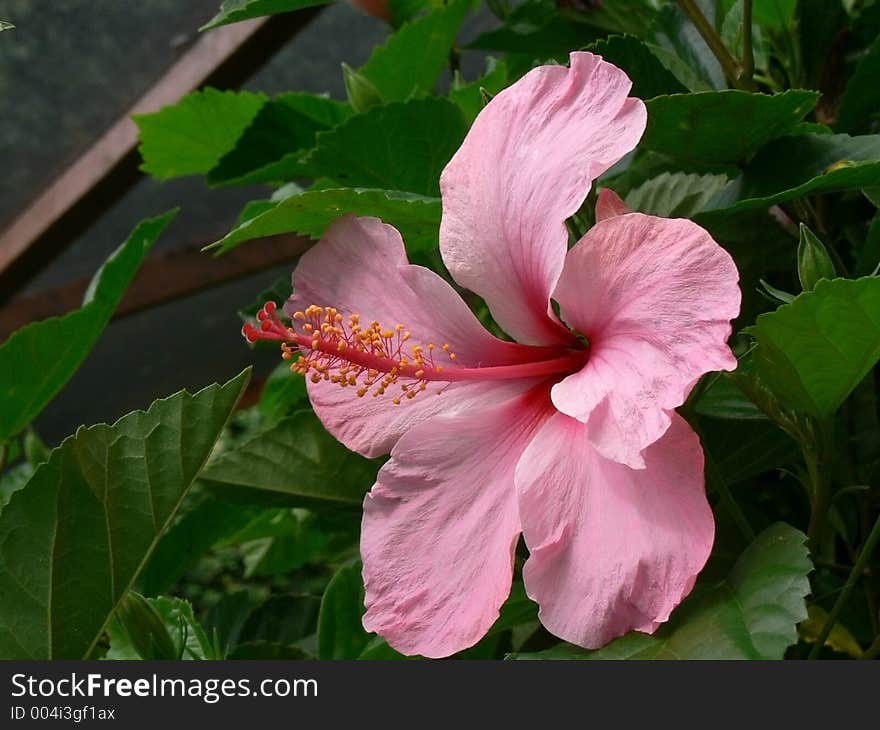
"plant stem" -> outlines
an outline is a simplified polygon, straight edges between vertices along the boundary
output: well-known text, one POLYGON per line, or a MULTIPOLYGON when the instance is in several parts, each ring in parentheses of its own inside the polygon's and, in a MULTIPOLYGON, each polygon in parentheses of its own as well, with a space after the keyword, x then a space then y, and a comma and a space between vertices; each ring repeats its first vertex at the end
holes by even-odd
MULTIPOLYGON (((678 4, 694 25, 708 46, 719 62, 728 80, 732 86, 741 86, 742 68, 727 48, 713 26, 702 12, 695 0, 677 0, 678 4)), ((750 77, 747 83, 751 84, 750 77)))
POLYGON ((6 465, 7 460, 9 452, 9 448, 8 443, 4 442, 0 444, 0 472, 2 472, 6 465))
POLYGON ((833 434, 834 424, 832 418, 817 423, 817 437, 814 444, 803 448, 803 453, 812 486, 812 500, 808 536, 810 550, 814 556, 818 556, 826 518, 831 502, 831 470, 833 454, 833 434))
MULTIPOLYGON (((808 655, 808 659, 817 659, 825 643, 842 610, 869 561, 880 538, 880 518, 879 516, 863 546, 856 562, 845 583, 843 588, 825 622, 815 644, 808 655)), ((872 651, 874 647, 873 643, 868 651, 872 651)))
POLYGON ((743 52, 742 65, 740 79, 746 83, 751 81, 754 71, 754 59, 752 37, 752 12, 753 0, 743 0, 743 52))
POLYGON ((707 476, 714 489, 718 492, 722 503, 735 523, 747 543, 751 543, 756 535, 747 518, 735 500, 731 491, 710 453, 704 448, 707 476))

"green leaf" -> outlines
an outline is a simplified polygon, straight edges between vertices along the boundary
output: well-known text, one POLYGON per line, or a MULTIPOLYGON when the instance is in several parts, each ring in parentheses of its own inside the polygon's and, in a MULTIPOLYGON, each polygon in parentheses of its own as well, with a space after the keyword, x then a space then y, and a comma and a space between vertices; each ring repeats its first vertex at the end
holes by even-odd
POLYGON ((661 96, 648 101, 648 126, 641 143, 642 147, 689 162, 717 165, 724 165, 743 162, 768 142, 789 133, 815 105, 819 94, 811 91, 791 90, 773 96, 754 94, 738 90, 719 91, 661 96))
POLYGON ((385 640, 378 636, 374 636, 357 659, 362 660, 406 660, 411 658, 404 655, 391 648, 385 640))
MULTIPOLYGON (((839 41, 842 28, 849 24, 849 18, 841 0, 798 0, 796 12, 796 30, 794 34, 798 46, 791 49, 791 55, 798 59, 800 68, 798 85, 807 88, 819 88, 827 82, 823 75, 827 62, 838 55, 832 49, 839 41)), ((850 41, 847 37, 848 47, 850 41)))
POLYGON ((15 28, 13 24, 6 21, 0 21, 0 31, 3 31, 15 28))
POLYGON ((732 380, 730 375, 721 375, 701 394, 694 407, 695 413, 715 419, 759 421, 765 421, 766 417, 732 380))
MULTIPOLYGON (((744 27, 743 18, 743 0, 736 0, 724 18, 721 29, 721 39, 735 58, 743 58, 744 27)), ((768 64, 768 45, 764 38, 763 28, 754 22, 753 15, 752 26, 752 55, 755 69, 766 69, 768 64)))
POLYGON ((0 511, 5 507, 12 495, 23 487, 30 478, 33 473, 33 468, 30 464, 25 462, 12 467, 0 474, 0 511))
POLYGON ((317 507, 330 505, 360 509, 365 494, 374 482, 378 464, 349 451, 327 432, 312 411, 300 411, 232 451, 222 454, 205 469, 201 480, 213 489, 249 502, 255 501, 293 506, 317 507))
POLYGON ((650 46, 633 36, 611 36, 591 44, 587 49, 595 53, 624 70, 633 82, 631 94, 642 99, 649 99, 662 95, 685 93, 689 90, 663 63, 663 58, 655 54, 650 46))
POLYGON ((632 632, 597 651, 588 651, 566 644, 538 653, 511 655, 517 659, 781 659, 787 647, 797 640, 796 625, 807 616, 804 598, 810 591, 808 575, 812 567, 805 544, 806 536, 787 524, 779 523, 761 533, 739 558, 724 582, 691 596, 676 610, 669 622, 653 635, 632 632))
POLYGON ((295 411, 309 407, 305 378, 292 377, 288 362, 281 362, 272 372, 265 382, 260 397, 258 408, 267 425, 273 425, 282 419, 292 415, 295 411))
POLYGON ((268 99, 265 95, 246 92, 220 91, 210 88, 189 93, 175 105, 168 106, 154 113, 133 116, 140 130, 140 153, 143 159, 142 170, 158 179, 163 180, 186 175, 209 173, 225 155, 234 149, 238 140, 256 117, 268 99))
POLYGON ((403 191, 432 196, 439 195, 439 174, 459 147, 467 131, 467 125, 461 110, 451 101, 441 98, 424 98, 375 107, 363 114, 353 116, 335 128, 318 134, 316 147, 304 161, 316 175, 328 178, 345 187, 361 187, 403 191))
POLYGON ((742 177, 730 184, 726 190, 712 202, 714 208, 697 217, 697 222, 706 225, 731 217, 743 211, 764 208, 810 194, 880 186, 880 135, 851 136, 824 134, 805 134, 777 140, 764 147, 746 168, 742 177))
POLYGON ((662 173, 627 193, 625 200, 628 206, 634 210, 664 217, 690 217, 704 210, 709 203, 728 183, 725 175, 705 175, 678 173, 662 173))
MULTIPOLYGON (((290 274, 282 275, 267 287, 259 292, 250 304, 238 310, 238 314, 243 322, 250 322, 254 320, 267 301, 273 301, 280 306, 290 297, 292 287, 290 274)), ((289 363, 287 369, 289 374, 289 363)))
POLYGON ((171 644, 167 652, 157 653, 155 648, 145 651, 144 642, 149 642, 149 638, 142 635, 134 635, 137 624, 130 622, 123 623, 117 614, 108 626, 110 646, 105 658, 111 660, 152 659, 185 659, 205 660, 220 658, 214 656, 214 649, 204 630, 195 617, 191 605, 183 599, 164 597, 141 599, 154 614, 160 625, 157 628, 171 644))
POLYGON ((61 317, 54 317, 28 325, 15 332, 0 347, 0 443, 23 430, 67 383, 92 349, 152 245, 174 216, 175 211, 140 223, 125 243, 114 252, 92 279, 82 308, 61 317))
POLYGON ((329 583, 322 598, 318 622, 318 659, 357 659, 367 647, 373 636, 364 630, 361 621, 364 610, 364 589, 360 562, 340 567, 329 583))
POLYGON ((786 30, 792 27, 794 22, 797 0, 753 0, 753 21, 758 25, 777 30, 786 30))
POLYGON ((529 61, 545 61, 549 58, 566 59, 572 49, 584 47, 600 35, 598 31, 559 13, 554 3, 543 0, 527 0, 511 12, 501 27, 485 32, 467 46, 473 49, 499 51, 522 55, 529 61))
MULTIPOLYGON (((695 91, 726 88, 726 80, 719 62, 691 21, 677 3, 663 3, 652 27, 655 45, 654 50, 669 69, 674 68, 676 76, 689 88, 695 91)), ((713 3, 700 2, 700 8, 711 23, 717 27, 715 13, 717 6, 713 3)))
POLYGON ((245 570, 245 578, 256 576, 281 575, 297 569, 309 563, 316 562, 331 538, 317 528, 315 516, 302 510, 284 509, 265 510, 235 534, 228 536, 226 543, 231 544, 239 543, 245 570))
POLYGON ((506 62, 489 57, 487 61, 487 69, 485 74, 473 82, 454 84, 449 94, 449 98, 459 106, 469 123, 473 122, 485 105, 484 91, 494 96, 506 87, 508 82, 508 71, 506 62))
POLYGON ((254 609, 248 616, 241 629, 238 644, 261 641, 290 645, 316 632, 320 603, 320 599, 313 596, 289 595, 281 595, 272 597, 254 609))
POLYGON ((365 65, 358 71, 372 83, 385 102, 404 101, 414 94, 429 93, 433 91, 439 77, 449 63, 449 57, 462 22, 475 3, 470 0, 452 0, 446 6, 405 24, 391 36, 385 45, 376 48, 365 65))
POLYGON ((832 415, 880 358, 880 279, 872 277, 857 279, 820 280, 812 291, 802 293, 790 304, 781 306, 774 312, 761 315, 749 331, 758 342, 754 361, 760 378, 789 408, 823 418, 832 415))
POLYGON ((208 171, 208 183, 221 185, 285 181, 302 174, 298 170, 302 156, 314 146, 318 132, 333 128, 352 114, 349 105, 318 95, 295 92, 281 95, 264 103, 232 148, 208 171))
POLYGON ((800 454, 796 442, 766 418, 759 420, 742 420, 706 418, 700 421, 701 433, 706 451, 713 456, 717 467, 726 484, 732 485, 763 473, 784 467, 795 462, 800 454))
POLYGON ((870 47, 866 56, 861 60, 847 83, 839 108, 836 127, 841 132, 852 133, 865 130, 872 119, 876 119, 880 113, 880 85, 877 80, 880 76, 880 37, 878 37, 870 47))
POLYGON ((658 12, 655 3, 642 0, 619 0, 613 3, 602 3, 586 5, 580 9, 573 12, 562 11, 563 15, 585 24, 590 25, 610 33, 626 33, 638 36, 649 36, 652 28, 657 19, 658 12))
POLYGON ((320 190, 311 190, 286 198, 270 209, 241 224, 208 248, 218 248, 220 253, 224 253, 246 241, 282 233, 295 232, 318 240, 333 221, 345 214, 377 217, 399 229, 410 252, 425 251, 437 247, 441 209, 440 199, 390 190, 333 188, 320 190))
POLYGON ((149 410, 130 413, 112 425, 83 427, 61 444, 0 513, 0 656, 21 659, 85 658, 91 654, 120 599, 130 589, 172 520, 189 487, 202 468, 249 380, 249 370, 222 386, 213 385, 191 396, 186 390, 152 404, 149 410))
POLYGON ((329 4, 333 0, 223 0, 217 15, 199 29, 203 31, 209 30, 224 25, 264 16, 293 11, 315 6, 329 4))
POLYGON ((201 557, 215 544, 245 527, 259 513, 259 508, 226 502, 210 495, 203 495, 172 524, 159 541, 138 581, 139 590, 146 595, 157 595, 167 591, 198 562, 201 557))
POLYGON ((303 660, 312 658, 307 652, 296 646, 261 640, 261 641, 244 642, 236 646, 226 658, 233 660, 303 660))
POLYGON ((855 270, 856 276, 872 275, 880 266, 880 214, 875 214, 868 228, 864 244, 858 252, 855 270))

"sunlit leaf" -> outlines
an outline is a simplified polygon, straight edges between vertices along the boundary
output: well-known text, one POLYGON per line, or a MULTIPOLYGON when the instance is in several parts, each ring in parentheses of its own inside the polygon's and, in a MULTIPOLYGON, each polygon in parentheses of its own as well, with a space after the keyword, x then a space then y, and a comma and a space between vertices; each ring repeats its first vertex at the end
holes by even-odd
POLYGON ((276 234, 294 232, 317 239, 321 237, 329 224, 345 214, 377 217, 398 228, 410 251, 422 251, 437 247, 438 243, 441 207, 439 198, 389 190, 333 188, 320 190, 310 190, 287 198, 235 228, 212 246, 226 252, 246 241, 276 234))
POLYGON ((218 13, 206 24, 199 29, 204 31, 224 25, 263 16, 298 10, 310 7, 328 4, 333 0, 223 0, 218 13))
POLYGON ((285 181, 301 175, 299 159, 314 146, 317 132, 333 128, 351 115, 351 108, 347 105, 324 96, 295 92, 280 95, 264 103, 229 151, 224 154, 207 172, 210 184, 244 184, 285 181))
POLYGON ((448 4, 404 25, 392 35, 384 45, 376 48, 365 65, 358 71, 372 83, 384 102, 404 101, 414 94, 432 92, 444 68, 448 66, 450 53, 463 20, 475 4, 470 0, 453 0, 448 4), (406 74, 400 71, 406 67, 406 74))
POLYGON ((266 95, 247 92, 220 91, 210 88, 190 93, 176 104, 165 107, 158 112, 133 116, 140 130, 140 142, 139 151, 143 159, 141 170, 161 180, 192 174, 206 174, 232 149, 267 101, 266 95))
POLYGON ((758 343, 755 353, 755 363, 760 379, 790 408, 822 418, 829 417, 880 359, 880 278, 866 277, 855 280, 845 279, 821 280, 812 291, 802 293, 790 304, 780 306, 777 310, 760 316, 750 331, 758 343))

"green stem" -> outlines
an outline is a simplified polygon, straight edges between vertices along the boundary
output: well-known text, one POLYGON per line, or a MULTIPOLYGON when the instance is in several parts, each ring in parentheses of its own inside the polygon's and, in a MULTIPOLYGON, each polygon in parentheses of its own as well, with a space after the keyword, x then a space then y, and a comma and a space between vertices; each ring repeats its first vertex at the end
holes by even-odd
MULTIPOLYGON (((695 0, 677 0, 678 5, 691 21, 719 62, 731 86, 742 86, 742 68, 725 45, 713 26, 700 9, 695 0)), ((750 77, 746 84, 751 85, 750 77)))
MULTIPOLYGON (((815 644, 808 655, 808 659, 817 659, 843 608, 867 565, 880 538, 880 518, 879 516, 864 544, 856 562, 845 583, 843 588, 825 622, 815 644)), ((868 651, 875 649, 873 645, 868 651)))
POLYGON ((766 86, 774 92, 778 92, 782 90, 781 86, 772 78, 770 76, 754 73, 752 76, 753 80, 766 86))
POLYGON ((833 454, 833 420, 829 419, 817 424, 817 437, 813 445, 804 448, 803 453, 812 486, 812 500, 810 518, 808 529, 808 541, 813 556, 819 556, 822 535, 831 502, 831 470, 833 454))
POLYGON ((743 0, 743 55, 740 79, 747 83, 751 81, 754 71, 754 59, 752 37, 752 12, 753 0, 743 0))

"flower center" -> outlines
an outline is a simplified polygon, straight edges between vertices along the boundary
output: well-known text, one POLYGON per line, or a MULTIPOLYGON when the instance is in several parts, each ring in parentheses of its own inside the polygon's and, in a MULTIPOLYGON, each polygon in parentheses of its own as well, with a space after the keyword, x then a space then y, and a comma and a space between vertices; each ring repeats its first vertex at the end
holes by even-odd
POLYGON ((277 305, 270 301, 257 313, 258 327, 251 323, 243 325, 242 333, 249 342, 268 340, 280 342, 284 360, 292 360, 291 371, 310 377, 312 382, 328 381, 343 387, 354 387, 360 398, 369 393, 378 398, 394 385, 400 385, 400 394, 392 399, 396 405, 404 398, 411 399, 427 389, 430 382, 491 381, 568 374, 585 365, 588 353, 587 349, 534 348, 536 359, 511 365, 463 367, 456 364, 457 356, 449 344, 409 344, 412 336, 404 324, 398 323, 392 328, 384 328, 377 320, 363 325, 358 314, 342 315, 336 308, 313 305, 294 313, 289 326, 282 323, 277 313, 277 305))

